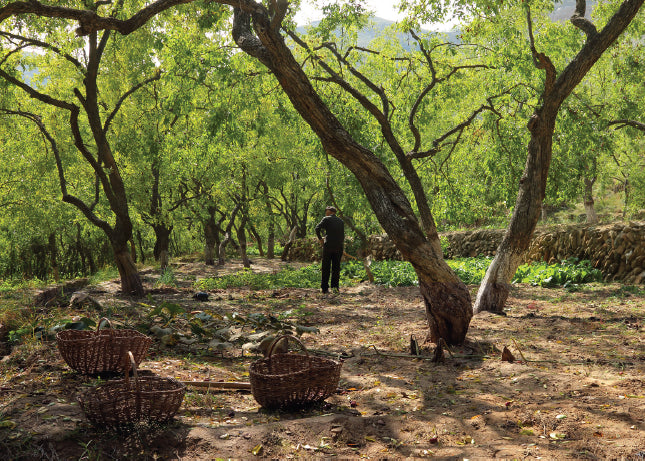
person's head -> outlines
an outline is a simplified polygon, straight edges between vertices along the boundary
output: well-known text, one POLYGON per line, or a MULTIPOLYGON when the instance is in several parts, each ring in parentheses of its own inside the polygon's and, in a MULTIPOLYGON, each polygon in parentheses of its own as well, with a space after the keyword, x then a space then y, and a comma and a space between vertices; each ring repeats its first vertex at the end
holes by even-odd
POLYGON ((336 213, 336 208, 332 206, 327 206, 325 211, 325 215, 328 216, 336 213))

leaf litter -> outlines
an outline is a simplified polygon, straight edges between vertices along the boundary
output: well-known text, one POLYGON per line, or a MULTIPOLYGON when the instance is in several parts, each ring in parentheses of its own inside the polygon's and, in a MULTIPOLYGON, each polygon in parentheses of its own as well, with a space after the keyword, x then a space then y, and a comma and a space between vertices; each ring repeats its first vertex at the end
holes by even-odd
MULTIPOLYGON (((167 325, 177 320, 180 312, 198 311, 203 322, 236 314, 241 322, 281 313, 283 320, 302 326, 302 340, 310 352, 345 358, 338 393, 319 406, 295 412, 269 412, 258 407, 251 394, 245 391, 189 389, 173 425, 120 437, 89 426, 76 402, 76 392, 101 381, 72 373, 59 356, 54 341, 34 342, 18 346, 0 364, 0 455, 5 459, 79 459, 91 453, 103 459, 172 459, 193 460, 223 458, 363 457, 367 458, 438 457, 574 459, 638 459, 645 445, 645 355, 642 332, 645 303, 643 289, 629 292, 614 284, 585 285, 572 296, 565 290, 516 285, 511 290, 505 317, 484 313, 473 317, 466 344, 448 350, 442 363, 431 362, 434 345, 417 341, 420 356, 410 355, 411 337, 424 338, 427 330, 422 300, 416 287, 346 286, 340 294, 328 299, 312 289, 249 290, 242 288, 219 290, 197 306, 189 280, 224 271, 187 262, 176 269, 177 278, 188 282, 153 293, 148 308, 166 303, 172 309, 158 310, 167 325), (502 358, 504 349, 513 356, 513 361, 502 358)), ((248 381, 248 365, 260 356, 235 345, 222 349, 203 347, 203 342, 162 343, 158 337, 140 370, 187 381, 248 381)), ((144 319, 146 306, 118 295, 116 282, 91 289, 90 295, 123 321, 127 312, 144 319)), ((275 271, 281 263, 258 260, 252 269, 275 271)), ((97 311, 70 311, 68 315, 91 319, 97 311)), ((232 261, 228 270, 238 270, 239 262, 232 261)))

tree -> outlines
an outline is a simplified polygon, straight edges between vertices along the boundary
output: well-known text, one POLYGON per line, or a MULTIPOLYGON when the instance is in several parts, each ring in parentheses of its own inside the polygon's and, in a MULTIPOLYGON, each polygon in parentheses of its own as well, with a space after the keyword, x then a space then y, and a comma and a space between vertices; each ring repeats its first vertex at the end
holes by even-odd
MULTIPOLYGON (((100 90, 105 83, 102 79, 101 73, 109 74, 102 65, 102 59, 109 44, 117 40, 110 31, 88 33, 83 39, 69 39, 64 32, 64 26, 57 28, 52 24, 37 23, 27 28, 33 33, 32 37, 2 31, 1 37, 14 48, 4 56, 0 77, 21 90, 31 98, 55 111, 51 116, 54 121, 56 112, 67 114, 73 144, 91 170, 96 182, 97 194, 87 197, 71 193, 63 162, 63 157, 57 150, 53 150, 59 175, 63 202, 72 204, 93 224, 104 232, 111 244, 121 279, 121 286, 124 293, 142 295, 144 290, 130 251, 129 242, 132 238, 132 225, 126 192, 118 161, 110 144, 110 124, 125 99, 148 82, 159 79, 160 75, 150 64, 147 69, 137 69, 144 73, 148 71, 148 78, 138 81, 118 96, 100 90), (9 66, 19 59, 39 61, 40 56, 44 71, 48 59, 53 60, 59 68, 49 66, 48 81, 38 88, 22 80, 9 66), (99 187, 103 192, 103 196, 107 201, 114 221, 110 222, 97 213, 96 207, 100 199, 98 193, 99 187), (34 56, 25 55, 19 52, 28 47, 39 48, 45 54, 34 56), (46 41, 40 40, 39 35, 48 32, 46 41), (107 109, 107 103, 112 104, 112 109, 107 109), (81 118, 81 114, 86 118, 86 124, 81 118)), ((0 20, 7 18, 7 11, 17 6, 20 13, 21 5, 13 3, 0 9, 0 20)), ((37 115, 37 122, 44 136, 53 137, 37 115)), ((118 3, 111 12, 112 16, 122 12, 118 3)), ((48 9, 34 1, 29 7, 48 9)), ((6 29, 14 30, 14 24, 5 23, 6 29)), ((64 7, 53 7, 57 10, 64 7)))
MULTIPOLYGON (((375 153, 374 147, 361 142, 350 126, 345 125, 313 84, 302 66, 295 57, 280 30, 289 28, 285 21, 288 2, 270 2, 268 8, 252 0, 222 0, 213 3, 233 6, 233 37, 240 48, 263 64, 271 71, 297 111, 317 135, 325 152, 348 168, 358 180, 377 218, 405 259, 411 262, 416 271, 426 308, 431 340, 454 344, 464 341, 472 313, 469 291, 444 261, 435 225, 417 173, 411 167, 411 158, 432 155, 434 148, 422 149, 418 142, 420 131, 415 129, 417 121, 413 111, 410 121, 414 148, 412 157, 407 157, 400 142, 392 132, 390 120, 392 105, 381 88, 368 78, 332 46, 324 45, 324 51, 365 87, 374 101, 359 91, 355 91, 351 82, 343 78, 312 49, 303 42, 299 42, 315 62, 325 69, 328 81, 352 95, 374 120, 403 173, 413 194, 419 213, 419 219, 404 189, 395 180, 388 164, 375 153)), ((535 224, 533 217, 542 200, 550 152, 550 135, 558 107, 580 78, 580 73, 597 59, 597 52, 604 49, 604 43, 613 41, 632 18, 642 1, 627 0, 615 16, 617 20, 598 33, 578 13, 576 23, 589 37, 582 60, 569 67, 556 79, 555 68, 544 54, 538 53, 531 38, 532 55, 546 70, 544 100, 529 127, 532 137, 529 147, 529 159, 509 232, 523 242, 529 238, 535 224)), ((116 30, 125 35, 139 28, 158 13, 188 0, 160 0, 150 4, 126 19, 102 16, 94 12, 45 6, 37 2, 12 2, 0 11, 0 20, 8 14, 28 13, 73 19, 79 22, 77 32, 82 35, 105 29, 116 30)), ((450 136, 457 138, 483 110, 495 111, 489 98, 460 123, 435 140, 439 144, 450 136)), ((485 10, 491 6, 490 2, 456 2, 462 6, 472 4, 485 10)), ((417 100, 422 101, 437 81, 434 77, 417 100)), ((491 281, 501 280, 508 274, 495 271, 502 276, 491 281)), ((422 49, 428 49, 421 40, 417 40, 422 49)), ((440 2, 424 2, 436 7, 440 2)), ((580 7, 584 11, 584 2, 578 2, 580 7)), ((336 16, 342 21, 346 16, 336 16)))
POLYGON ((539 216, 545 193, 549 168, 551 160, 553 135, 557 116, 563 103, 600 57, 622 33, 636 15, 642 5, 642 0, 625 0, 599 32, 595 25, 585 17, 586 5, 584 0, 577 0, 576 9, 570 21, 572 25, 584 32, 586 40, 559 75, 553 61, 545 54, 538 51, 533 32, 533 23, 528 5, 525 6, 530 50, 536 67, 544 71, 544 84, 539 105, 527 124, 531 137, 528 146, 527 160, 510 224, 491 264, 480 286, 474 308, 475 312, 483 311, 502 312, 509 293, 509 283, 521 262, 523 254, 528 247, 539 216))

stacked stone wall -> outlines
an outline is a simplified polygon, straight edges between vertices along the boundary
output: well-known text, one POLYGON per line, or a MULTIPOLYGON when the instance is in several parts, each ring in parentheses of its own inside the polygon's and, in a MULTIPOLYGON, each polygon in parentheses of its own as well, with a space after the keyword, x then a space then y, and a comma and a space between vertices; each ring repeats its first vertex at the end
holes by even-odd
MULTIPOLYGON (((589 260, 593 266, 601 271, 605 281, 618 281, 629 284, 645 284, 645 220, 591 226, 587 225, 571 225, 537 229, 525 257, 524 262, 544 261, 550 263, 560 262, 572 258, 589 260)), ((445 258, 487 256, 494 256, 497 248, 504 234, 504 230, 485 230, 442 233, 441 237, 444 241, 445 258)), ((369 237, 368 250, 373 260, 402 260, 401 255, 386 235, 373 235, 369 237)), ((321 250, 318 241, 314 238, 297 240, 291 250, 290 259, 302 261, 319 261, 321 250)))

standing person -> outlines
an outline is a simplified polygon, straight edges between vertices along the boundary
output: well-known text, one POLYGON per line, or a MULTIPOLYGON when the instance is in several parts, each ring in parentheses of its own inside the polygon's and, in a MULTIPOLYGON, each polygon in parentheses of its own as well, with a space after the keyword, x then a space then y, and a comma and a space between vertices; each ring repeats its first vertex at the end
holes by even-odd
POLYGON ((332 206, 328 206, 325 211, 325 215, 315 228, 316 235, 323 246, 322 261, 322 280, 321 285, 322 293, 328 293, 330 285, 329 281, 331 268, 331 289, 337 293, 339 289, 340 264, 343 253, 344 233, 344 223, 342 219, 336 216, 336 209, 332 206), (324 240, 322 232, 324 229, 325 235, 324 240))

